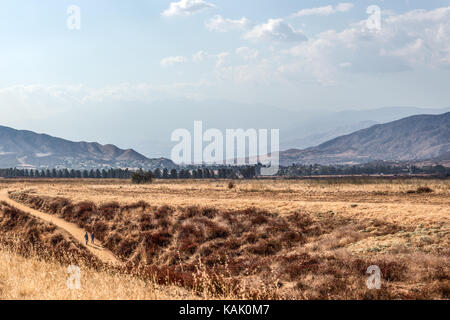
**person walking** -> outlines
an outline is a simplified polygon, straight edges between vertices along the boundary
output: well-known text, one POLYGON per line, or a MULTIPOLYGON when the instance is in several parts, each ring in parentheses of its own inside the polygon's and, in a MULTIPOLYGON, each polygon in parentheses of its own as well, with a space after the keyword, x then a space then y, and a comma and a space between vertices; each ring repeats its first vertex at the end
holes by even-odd
POLYGON ((95 240, 94 233, 95 232, 91 232, 91 241, 93 245, 94 243, 94 238, 95 240))
POLYGON ((84 239, 85 237, 86 245, 88 245, 89 237, 87 230, 85 233, 84 239))

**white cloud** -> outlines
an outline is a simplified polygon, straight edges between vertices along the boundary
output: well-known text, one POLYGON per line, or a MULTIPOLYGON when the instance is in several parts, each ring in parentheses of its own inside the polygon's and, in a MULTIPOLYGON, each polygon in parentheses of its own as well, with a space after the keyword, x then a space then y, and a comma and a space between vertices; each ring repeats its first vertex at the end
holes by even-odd
POLYGON ((161 14, 168 17, 172 16, 183 16, 190 15, 208 8, 213 8, 216 6, 211 3, 207 2, 203 0, 181 0, 178 2, 172 2, 169 7, 161 14))
POLYGON ((210 60, 215 60, 215 63, 216 67, 220 67, 224 65, 225 64, 227 59, 230 55, 229 52, 223 52, 216 54, 211 54, 205 51, 199 51, 193 55, 192 60, 192 61, 196 63, 200 63, 212 59, 210 60))
POLYGON ((83 105, 95 103, 105 103, 117 101, 150 102, 166 99, 168 96, 172 98, 196 99, 205 97, 205 90, 211 86, 211 83, 204 81, 196 82, 176 82, 167 84, 139 83, 132 84, 128 83, 124 83, 96 88, 91 88, 84 85, 19 85, 2 88, 0 88, 0 105, 2 105, 2 111, 9 114, 8 119, 17 120, 23 118, 45 118, 56 113, 64 112, 83 105))
POLYGON ((242 17, 241 19, 234 20, 230 19, 226 19, 219 15, 217 15, 213 17, 213 18, 206 22, 206 26, 210 31, 214 31, 225 32, 232 30, 239 30, 244 29, 249 27, 250 23, 250 22, 246 17, 242 17))
POLYGON ((339 12, 347 12, 351 10, 354 6, 354 4, 352 3, 339 3, 335 8, 336 11, 339 12))
POLYGON ((244 35, 244 39, 255 40, 264 40, 287 41, 304 41, 308 38, 299 30, 295 30, 291 25, 287 23, 282 19, 269 19, 267 23, 261 24, 256 26, 251 30, 244 35))
POLYGON ((338 12, 346 12, 350 10, 354 7, 354 4, 350 3, 340 3, 334 7, 331 5, 307 9, 303 9, 293 15, 294 16, 299 17, 315 15, 323 15, 327 16, 338 12))
POLYGON ((237 49, 236 50, 236 54, 240 55, 243 59, 248 60, 256 59, 259 55, 259 51, 255 49, 253 49, 246 47, 241 47, 237 49))
POLYGON ((21 120, 22 118, 35 119, 43 119, 53 114, 57 114, 65 111, 69 108, 71 103, 78 104, 83 103, 79 93, 85 89, 80 85, 53 85, 47 86, 36 84, 34 85, 16 85, 4 88, 0 88, 0 105, 2 105, 2 112, 8 115, 7 119, 11 121, 21 120))
POLYGON ((376 73, 396 72, 420 68, 434 68, 450 67, 450 7, 427 10, 415 10, 402 14, 393 14, 388 16, 382 21, 381 29, 377 31, 368 29, 365 20, 351 25, 342 31, 329 30, 295 46, 289 50, 290 55, 296 59, 295 63, 287 64, 280 70, 287 73, 298 72, 310 72, 320 83, 331 84, 335 82, 338 72, 344 68, 353 72, 376 73))
POLYGON ((187 62, 187 58, 183 56, 170 56, 172 57, 167 57, 162 59, 160 62, 161 66, 165 67, 169 67, 179 64, 187 62))
POLYGON ((198 52, 194 54, 192 60, 194 61, 192 62, 198 63, 202 62, 210 58, 211 56, 208 52, 204 51, 198 51, 198 52))

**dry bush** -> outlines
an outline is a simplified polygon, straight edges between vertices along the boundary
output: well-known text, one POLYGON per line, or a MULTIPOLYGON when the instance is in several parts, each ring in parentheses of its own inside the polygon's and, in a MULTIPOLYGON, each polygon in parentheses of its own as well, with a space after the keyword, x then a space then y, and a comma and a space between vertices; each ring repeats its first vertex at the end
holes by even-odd
POLYGON ((417 194, 432 193, 433 191, 434 190, 427 186, 421 186, 414 190, 408 190, 407 193, 410 194, 417 194))

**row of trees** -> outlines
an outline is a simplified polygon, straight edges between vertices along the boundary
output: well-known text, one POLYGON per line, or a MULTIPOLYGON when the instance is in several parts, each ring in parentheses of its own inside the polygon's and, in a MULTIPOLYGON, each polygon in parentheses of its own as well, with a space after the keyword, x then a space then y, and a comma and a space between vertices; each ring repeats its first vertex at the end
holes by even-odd
POLYGON ((91 178, 104 179, 108 178, 125 179, 130 179, 131 175, 133 172, 127 169, 105 169, 101 170, 97 169, 88 170, 60 169, 48 169, 44 170, 26 169, 8 168, 10 169, 0 169, 0 177, 7 178, 91 178))
POLYGON ((400 163, 396 164, 380 162, 373 162, 369 163, 356 165, 342 165, 338 166, 326 165, 294 165, 281 168, 278 174, 280 176, 288 176, 292 177, 299 176, 330 175, 347 175, 370 174, 427 174, 442 175, 446 176, 450 175, 450 168, 447 168, 441 165, 425 166, 418 167, 414 165, 410 165, 406 163, 400 163))
POLYGON ((255 167, 247 166, 242 167, 210 168, 194 168, 170 169, 164 168, 163 170, 159 169, 152 171, 121 169, 86 170, 52 169, 41 170, 9 168, 10 169, 0 169, 0 177, 7 178, 80 178, 103 179, 129 179, 133 177, 137 181, 149 179, 149 177, 161 179, 199 179, 222 178, 229 178, 233 179, 242 178, 251 178, 255 177, 257 171, 255 167))
MULTIPOLYGON (((238 179, 240 178, 251 179, 259 175, 260 166, 250 166, 230 167, 215 167, 205 168, 189 167, 170 170, 166 168, 152 171, 121 169, 86 170, 52 169, 41 170, 9 168, 10 169, 0 169, 0 177, 7 178, 76 178, 109 179, 131 179, 134 174, 139 173, 134 178, 138 180, 142 178, 144 180, 149 178, 166 179, 211 179, 215 178, 226 179, 238 179), (147 177, 144 173, 148 173, 147 177)), ((291 177, 295 177, 321 175, 346 175, 369 174, 431 174, 443 176, 450 176, 450 169, 441 165, 426 166, 420 167, 403 163, 395 164, 378 162, 357 165, 328 166, 324 165, 294 165, 287 167, 281 167, 277 176, 291 177)))

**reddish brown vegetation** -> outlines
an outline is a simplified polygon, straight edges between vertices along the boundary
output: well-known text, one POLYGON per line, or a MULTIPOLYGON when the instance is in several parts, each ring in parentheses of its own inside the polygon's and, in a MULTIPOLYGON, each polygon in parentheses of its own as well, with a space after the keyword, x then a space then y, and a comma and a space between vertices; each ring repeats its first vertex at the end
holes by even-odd
POLYGON ((32 256, 38 254, 45 259, 55 259, 66 264, 83 264, 96 267, 100 267, 101 263, 76 241, 69 236, 58 231, 54 225, 39 220, 21 211, 11 207, 5 203, 0 203, 0 242, 7 247, 12 247, 19 253, 25 256, 32 256))
MULTIPOLYGON (((342 250, 339 240, 349 236, 358 239, 370 236, 357 230, 363 230, 369 225, 378 227, 373 235, 380 236, 403 231, 400 227, 380 221, 352 220, 340 217, 332 211, 315 215, 298 212, 284 217, 257 209, 226 211, 198 207, 176 208, 165 206, 155 208, 144 202, 123 206, 116 203, 108 203, 97 208, 93 203, 85 202, 74 204, 65 199, 43 199, 19 192, 11 196, 33 208, 57 214, 87 230, 95 232, 97 238, 109 249, 128 263, 128 268, 148 276, 153 275, 159 283, 175 283, 201 291, 205 285, 204 276, 208 277, 208 285, 218 294, 223 294, 225 289, 240 292, 244 290, 253 298, 359 299, 426 298, 448 298, 449 269, 437 258, 432 262, 411 260, 412 256, 390 256, 356 257, 342 250), (368 290, 365 284, 367 266, 379 265, 384 282, 381 290, 368 290), (413 288, 418 281, 423 284, 420 291, 412 289, 397 290, 398 286, 408 284, 413 288), (261 291, 262 287, 271 289, 261 291)), ((30 233, 30 237, 37 237, 40 233, 30 233)), ((58 244, 58 237, 50 241, 58 244)))

